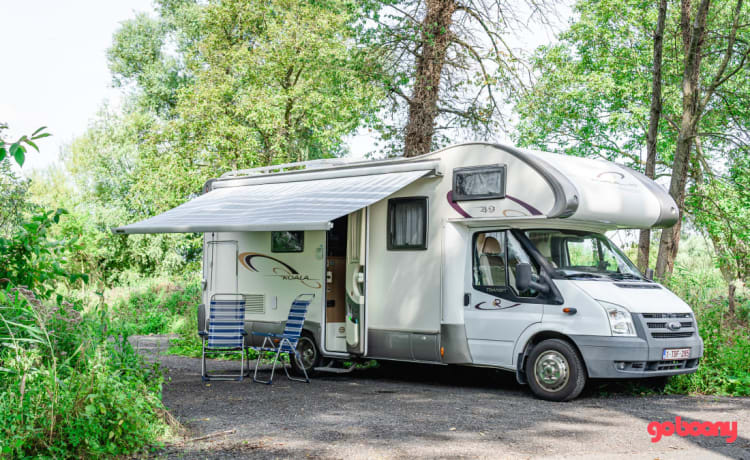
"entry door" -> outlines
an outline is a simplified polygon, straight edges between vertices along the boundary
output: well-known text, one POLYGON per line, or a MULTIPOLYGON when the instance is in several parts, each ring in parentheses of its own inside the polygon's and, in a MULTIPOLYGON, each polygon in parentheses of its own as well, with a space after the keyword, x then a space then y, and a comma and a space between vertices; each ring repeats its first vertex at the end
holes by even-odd
POLYGON ((364 341, 366 336, 365 321, 365 279, 366 235, 366 210, 362 209, 349 215, 347 232, 346 279, 346 303, 347 307, 345 320, 347 352, 363 355, 365 348, 364 341))
POLYGON ((477 231, 473 234, 471 252, 472 256, 471 275, 468 279, 469 284, 465 292, 470 294, 470 301, 464 312, 467 337, 472 358, 475 363, 505 366, 511 366, 513 362, 513 350, 518 337, 526 328, 542 319, 543 301, 539 299, 539 293, 532 290, 518 293, 515 287, 515 268, 520 262, 530 263, 533 271, 538 272, 538 268, 513 235, 508 231, 490 231, 477 231))
POLYGON ((207 289, 209 293, 209 303, 211 295, 219 293, 222 294, 232 294, 238 292, 238 242, 235 240, 218 240, 216 241, 208 241, 207 246, 207 266, 208 270, 207 289))

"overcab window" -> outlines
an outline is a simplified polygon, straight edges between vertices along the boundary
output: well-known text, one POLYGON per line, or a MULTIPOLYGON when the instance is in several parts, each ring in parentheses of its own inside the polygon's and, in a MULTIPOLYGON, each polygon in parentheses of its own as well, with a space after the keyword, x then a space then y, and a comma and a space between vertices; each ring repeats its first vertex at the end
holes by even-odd
POLYGON ((461 168, 454 169, 453 178, 453 185, 452 196, 454 201, 493 199, 505 198, 506 178, 506 165, 488 165, 484 166, 461 168))
POLYGON ((390 250, 425 250, 427 247, 427 197, 415 197, 413 198, 396 198, 388 200, 388 235, 387 248, 390 250))

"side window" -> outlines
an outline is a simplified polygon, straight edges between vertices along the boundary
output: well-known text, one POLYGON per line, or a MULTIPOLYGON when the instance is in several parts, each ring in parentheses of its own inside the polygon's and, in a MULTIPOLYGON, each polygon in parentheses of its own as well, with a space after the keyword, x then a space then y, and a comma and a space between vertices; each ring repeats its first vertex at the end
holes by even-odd
POLYGON ((304 231, 271 231, 271 252, 304 252, 304 231))
POLYGON ((413 198, 396 198, 388 200, 388 235, 387 248, 390 250, 423 250, 427 249, 427 197, 415 197, 413 198))
POLYGON ((522 292, 518 292, 515 285, 515 270, 519 263, 526 263, 530 265, 532 270, 532 278, 538 278, 539 269, 535 262, 530 258, 528 254, 517 239, 509 232, 507 239, 507 258, 509 281, 510 287, 517 296, 522 297, 536 297, 539 293, 535 290, 530 288, 522 292))
POLYGON ((505 232, 481 232, 475 234, 474 238, 473 259, 473 283, 475 287, 491 294, 501 293, 507 290, 506 262, 505 251, 505 232))

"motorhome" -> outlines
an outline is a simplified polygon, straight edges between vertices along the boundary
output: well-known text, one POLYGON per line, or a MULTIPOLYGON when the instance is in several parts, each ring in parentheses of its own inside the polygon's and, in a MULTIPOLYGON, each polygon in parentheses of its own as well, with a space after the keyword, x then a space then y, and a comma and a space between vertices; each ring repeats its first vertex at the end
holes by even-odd
MULTIPOLYGON (((615 229, 668 228, 680 218, 676 204, 664 189, 643 175, 613 162, 546 153, 487 143, 465 143, 416 157, 373 161, 319 160, 230 172, 205 184, 203 194, 178 207, 143 221, 113 229, 117 233, 203 233, 203 305, 220 296, 241 296, 245 301, 246 332, 281 332, 293 298, 301 294, 315 294, 298 347, 303 360, 292 365, 312 371, 342 371, 341 362, 371 359, 496 368, 512 372, 540 398, 561 401, 578 397, 588 379, 620 379, 664 377, 696 371, 704 350, 694 315, 687 304, 663 286, 643 274, 604 233, 615 229)), ((205 307, 199 306, 199 327, 205 327, 205 307)))

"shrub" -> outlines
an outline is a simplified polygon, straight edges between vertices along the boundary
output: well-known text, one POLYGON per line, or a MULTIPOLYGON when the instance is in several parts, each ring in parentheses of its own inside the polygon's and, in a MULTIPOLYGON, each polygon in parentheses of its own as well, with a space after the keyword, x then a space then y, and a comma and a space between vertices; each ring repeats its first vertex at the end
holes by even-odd
POLYGON ((127 337, 110 328, 106 307, 102 305, 88 313, 82 313, 80 305, 61 303, 50 307, 27 290, 8 287, 0 293, 0 451, 3 456, 16 457, 48 456, 61 458, 110 456, 133 452, 145 445, 155 443, 167 428, 161 418, 163 410, 159 397, 162 379, 156 368, 147 366, 128 344, 127 337))

